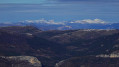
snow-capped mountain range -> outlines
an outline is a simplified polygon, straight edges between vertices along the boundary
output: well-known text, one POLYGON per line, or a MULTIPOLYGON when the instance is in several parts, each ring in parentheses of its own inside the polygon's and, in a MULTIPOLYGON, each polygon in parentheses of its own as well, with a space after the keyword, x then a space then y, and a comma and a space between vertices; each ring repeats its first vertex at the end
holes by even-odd
POLYGON ((62 30, 77 29, 119 29, 119 23, 111 23, 104 21, 100 19, 92 19, 94 20, 90 19, 78 20, 74 21, 70 21, 56 22, 53 20, 49 20, 41 19, 39 20, 30 20, 20 21, 15 23, 9 22, 0 23, 0 26, 24 26, 29 25, 34 26, 42 30, 62 30))

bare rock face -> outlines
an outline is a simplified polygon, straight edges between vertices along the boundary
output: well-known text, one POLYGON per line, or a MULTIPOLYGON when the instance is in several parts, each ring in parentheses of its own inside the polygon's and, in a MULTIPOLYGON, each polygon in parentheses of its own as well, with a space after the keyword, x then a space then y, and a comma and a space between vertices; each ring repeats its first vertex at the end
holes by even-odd
POLYGON ((28 56, 1 56, 0 58, 0 62, 3 62, 1 63, 0 63, 0 67, 8 67, 9 66, 10 67, 42 67, 41 63, 36 57, 28 56), (6 65, 7 65, 7 66, 3 66, 6 65))

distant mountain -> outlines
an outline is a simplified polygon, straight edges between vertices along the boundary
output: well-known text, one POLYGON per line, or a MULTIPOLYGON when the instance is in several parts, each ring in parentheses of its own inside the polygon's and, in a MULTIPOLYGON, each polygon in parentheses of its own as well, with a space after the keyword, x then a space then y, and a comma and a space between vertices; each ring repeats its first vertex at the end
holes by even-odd
POLYGON ((84 20, 70 21, 59 22, 55 22, 52 20, 46 20, 43 19, 39 20, 28 20, 22 21, 15 23, 9 23, 11 22, 7 23, 0 23, 0 26, 29 26, 27 25, 32 26, 34 26, 42 30, 66 30, 81 29, 119 29, 119 23, 112 23, 106 22, 102 20, 98 19, 90 20, 91 19, 84 20))

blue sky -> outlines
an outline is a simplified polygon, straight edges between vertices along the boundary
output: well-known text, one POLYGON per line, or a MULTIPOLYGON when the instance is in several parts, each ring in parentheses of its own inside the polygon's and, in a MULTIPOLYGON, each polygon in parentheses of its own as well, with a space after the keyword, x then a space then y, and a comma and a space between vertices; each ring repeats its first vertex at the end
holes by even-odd
POLYGON ((18 3, 16 4, 20 3, 24 4, 23 3, 25 4, 26 3, 29 4, 27 3, 31 4, 35 3, 33 4, 39 3, 43 3, 47 0, 0 0, 0 3, 18 3))
POLYGON ((0 22, 15 22, 25 20, 35 20, 39 19, 44 18, 48 20, 52 19, 56 21, 69 21, 74 20, 91 19, 102 19, 102 20, 115 23, 115 22, 119 22, 119 0, 0 0, 0 22))

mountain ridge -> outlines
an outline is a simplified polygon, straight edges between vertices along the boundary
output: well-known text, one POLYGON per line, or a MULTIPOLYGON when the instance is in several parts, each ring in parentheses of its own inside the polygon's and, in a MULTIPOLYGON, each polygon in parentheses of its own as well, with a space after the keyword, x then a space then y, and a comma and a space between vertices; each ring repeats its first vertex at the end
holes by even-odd
POLYGON ((16 22, 12 23, 12 22, 7 23, 9 22, 4 23, 6 22, 2 23, 0 23, 0 26, 29 26, 27 25, 32 26, 33 26, 38 28, 42 30, 68 30, 83 29, 119 29, 119 23, 112 23, 104 21, 100 19, 93 19, 95 20, 87 19, 82 20, 70 21, 56 22, 53 20, 49 20, 41 19, 39 20, 28 20, 16 22))

